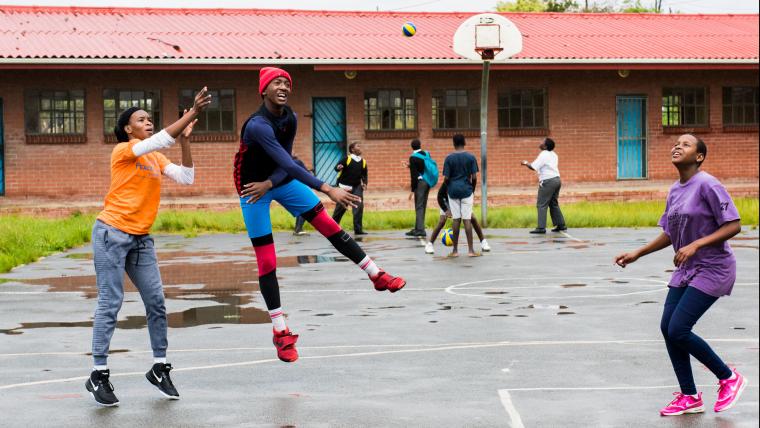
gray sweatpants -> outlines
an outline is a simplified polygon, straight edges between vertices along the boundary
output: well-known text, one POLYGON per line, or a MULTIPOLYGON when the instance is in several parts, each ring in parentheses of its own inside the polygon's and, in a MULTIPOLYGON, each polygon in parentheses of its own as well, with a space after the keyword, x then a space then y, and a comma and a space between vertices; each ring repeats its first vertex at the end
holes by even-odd
POLYGON ((94 358, 95 365, 106 365, 111 340, 117 321, 117 316, 122 304, 124 293, 123 283, 125 271, 139 291, 145 307, 148 328, 154 357, 161 358, 166 357, 167 341, 167 322, 163 291, 153 239, 150 235, 131 235, 100 221, 96 220, 92 233, 92 239, 98 296, 93 325, 92 353, 94 358))
POLYGON ((538 217, 538 222, 537 229, 546 229, 547 216, 546 213, 548 207, 552 221, 554 227, 566 227, 564 218, 559 206, 558 199, 561 186, 561 182, 560 177, 555 177, 541 182, 538 191, 537 203, 538 217))

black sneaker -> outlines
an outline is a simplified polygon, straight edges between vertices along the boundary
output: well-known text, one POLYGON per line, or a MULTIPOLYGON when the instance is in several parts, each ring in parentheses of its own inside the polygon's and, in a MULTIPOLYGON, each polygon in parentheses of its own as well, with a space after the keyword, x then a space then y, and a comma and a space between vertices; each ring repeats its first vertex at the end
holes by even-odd
POLYGON ((354 235, 359 236, 364 235, 368 235, 368 233, 362 230, 358 230, 360 231, 356 231, 355 230, 354 235))
POLYGON ((415 235, 417 231, 415 230, 417 229, 413 229, 405 233, 406 236, 417 236, 415 235))
POLYGON ((424 230, 418 230, 417 232, 416 230, 413 236, 417 237, 421 237, 425 238, 426 236, 426 231, 424 230))
POLYGON ((559 232, 566 231, 567 229, 567 227, 565 226, 557 226, 550 230, 553 232, 559 232))
POLYGON ((537 228, 535 229, 530 231, 529 233, 534 234, 544 234, 546 233, 546 229, 537 228))
POLYGON ((171 364, 155 363, 152 368, 146 373, 146 377, 149 382, 158 388, 159 391, 166 397, 173 400, 179 400, 179 394, 174 386, 170 377, 170 372, 172 368, 171 364))
POLYGON ((113 385, 109 382, 110 370, 95 370, 91 373, 90 378, 86 381, 85 386, 95 400, 99 405, 109 407, 118 406, 119 401, 113 392, 114 390, 113 385))

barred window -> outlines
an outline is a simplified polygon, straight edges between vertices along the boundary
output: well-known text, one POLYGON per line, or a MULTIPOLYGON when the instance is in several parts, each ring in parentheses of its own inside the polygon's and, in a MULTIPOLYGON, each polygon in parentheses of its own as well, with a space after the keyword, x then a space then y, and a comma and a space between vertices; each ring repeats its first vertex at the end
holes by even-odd
POLYGON ((160 91, 144 90, 114 89, 103 89, 103 96, 104 118, 104 134, 110 135, 113 131, 116 125, 119 115, 125 110, 132 107, 138 107, 146 111, 150 116, 154 125, 159 129, 162 127, 160 105, 160 91))
MULTIPOLYGON (((194 127, 194 132, 207 133, 220 132, 224 133, 231 132, 236 132, 235 123, 235 98, 234 89, 221 89, 217 90, 208 90, 212 100, 206 110, 198 115, 198 121, 194 127)), ((180 91, 179 102, 179 116, 182 116, 183 110, 192 108, 197 90, 191 89, 184 89, 180 91)))
POLYGON ((760 122, 759 118, 758 99, 758 87, 723 87, 723 125, 756 125, 760 122))
POLYGON ((514 89, 499 94, 497 99, 498 121, 499 128, 506 129, 538 129, 547 127, 547 122, 546 118, 547 110, 547 95, 545 89, 514 89))
POLYGON ((407 90, 393 89, 391 90, 381 90, 366 92, 364 97, 365 117, 365 130, 415 130, 417 126, 417 121, 416 102, 415 95, 413 90, 407 90))
POLYGON ((34 135, 48 135, 85 134, 85 90, 32 90, 25 93, 25 129, 27 134, 34 135))
POLYGON ((475 90, 459 89, 447 89, 443 90, 435 90, 433 93, 432 103, 433 127, 437 129, 479 129, 480 111, 480 100, 479 91, 475 90))
POLYGON ((693 88, 664 88, 662 98, 662 125, 665 127, 696 126, 708 126, 707 91, 705 87, 695 87, 693 88))

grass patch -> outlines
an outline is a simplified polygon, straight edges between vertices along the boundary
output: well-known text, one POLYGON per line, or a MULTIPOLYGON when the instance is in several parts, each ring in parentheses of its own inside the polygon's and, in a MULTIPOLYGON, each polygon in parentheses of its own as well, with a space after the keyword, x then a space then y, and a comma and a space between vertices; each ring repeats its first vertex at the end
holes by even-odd
POLYGON ((0 272, 6 272, 16 266, 32 262, 41 257, 77 246, 89 241, 94 215, 76 214, 65 218, 54 219, 25 216, 0 216, 0 272))
MULTIPOLYGON (((0 273, 8 271, 16 266, 32 262, 41 257, 81 245, 89 241, 95 214, 76 214, 65 218, 53 219, 29 216, 0 216, 0 273)), ((608 227, 655 227, 664 209, 664 201, 638 201, 634 202, 585 202, 562 205, 569 228, 608 227)), ((161 211, 152 229, 152 233, 177 233, 190 237, 205 233, 240 233, 246 230, 240 211, 236 209, 222 212, 208 211, 183 211, 171 210, 161 211)), ((488 209, 488 228, 535 228, 536 211, 534 206, 515 206, 488 209)), ((411 228, 414 222, 414 210, 395 211, 365 212, 364 227, 368 230, 398 230, 411 228)), ((758 224, 759 204, 757 198, 736 198, 735 202, 739 210, 744 226, 756 229, 758 224)), ((290 231, 294 225, 294 218, 282 208, 276 207, 271 210, 271 219, 274 231, 290 231)), ((427 228, 431 228, 438 222, 438 209, 428 209, 426 217, 427 228)), ((343 218, 342 225, 349 230, 353 227, 350 211, 343 218)), ((480 208, 476 207, 474 211, 479 218, 480 208)))

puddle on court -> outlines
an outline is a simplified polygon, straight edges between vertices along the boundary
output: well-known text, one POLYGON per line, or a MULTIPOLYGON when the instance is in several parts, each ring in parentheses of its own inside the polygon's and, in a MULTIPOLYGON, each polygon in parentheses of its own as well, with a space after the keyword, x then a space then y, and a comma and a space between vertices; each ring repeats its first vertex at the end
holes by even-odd
POLYGON ((552 310, 568 309, 568 306, 564 305, 553 305, 535 304, 531 304, 527 306, 519 309, 554 309, 552 310))
MULTIPOLYGON (((250 306, 258 289, 257 265, 252 257, 250 261, 208 261, 198 262, 197 259, 206 260, 235 255, 239 257, 238 253, 215 253, 170 252, 159 253, 160 269, 166 299, 187 301, 211 301, 218 304, 195 307, 167 314, 168 326, 172 328, 182 328, 213 324, 256 324, 271 322, 267 311, 250 306), (191 263, 183 259, 196 259, 191 263)), ((96 277, 92 275, 78 276, 65 276, 13 281, 26 284, 49 286, 47 292, 80 292, 87 299, 97 299, 96 277)), ((3 334, 13 335, 22 334, 24 330, 44 328, 92 327, 92 320, 67 322, 23 322, 16 328, 0 330, 3 334)), ((295 267, 306 264, 344 262, 347 258, 318 255, 277 257, 277 268, 295 267)), ((146 315, 131 315, 117 322, 117 329, 141 329, 147 326, 146 315)), ((138 292, 125 274, 124 292, 138 292)), ((124 299, 129 302, 134 300, 124 299)))
POLYGON ((584 283, 571 283, 569 284, 564 284, 560 285, 560 287, 565 288, 569 288, 584 287, 588 285, 584 283))

